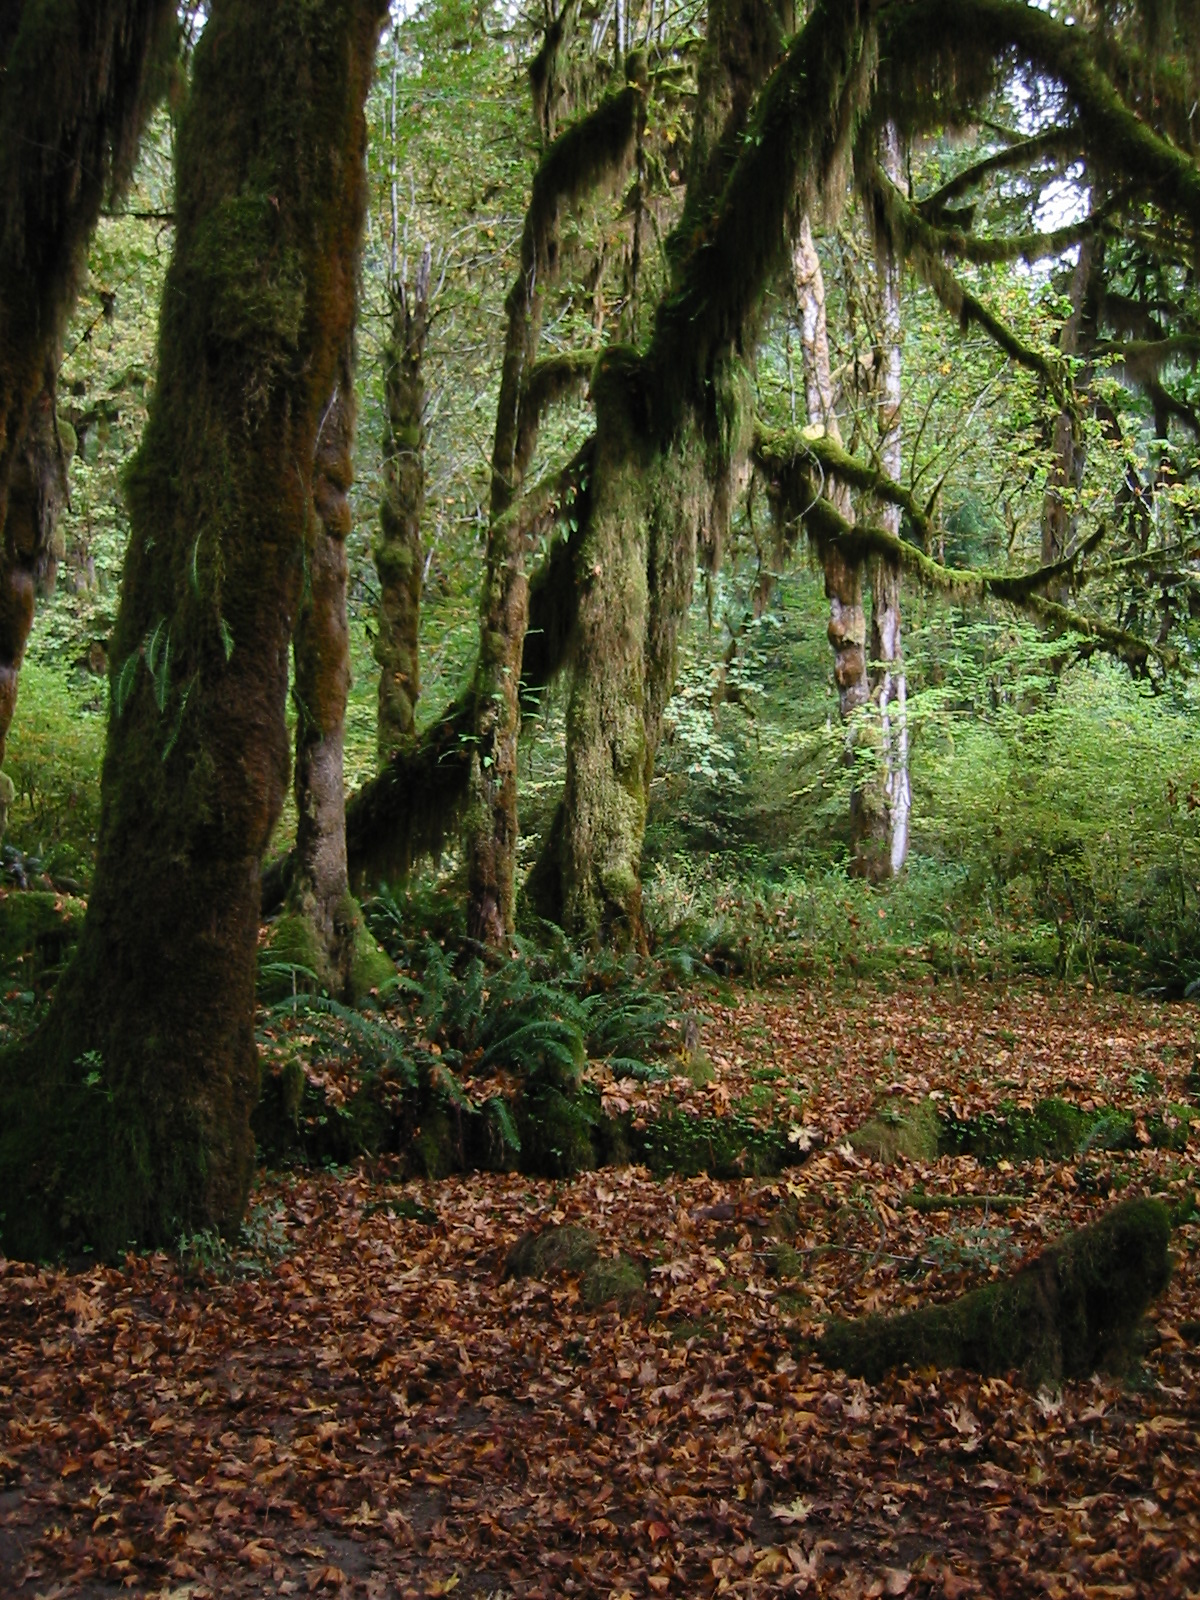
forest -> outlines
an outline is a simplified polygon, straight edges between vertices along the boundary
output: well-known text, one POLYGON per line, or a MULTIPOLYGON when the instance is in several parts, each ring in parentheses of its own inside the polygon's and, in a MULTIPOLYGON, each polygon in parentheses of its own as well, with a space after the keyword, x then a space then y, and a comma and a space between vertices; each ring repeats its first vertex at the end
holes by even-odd
POLYGON ((1200 1594, 1200 65, 1198 0, 9 0, 0 31, 0 1594, 31 1597, 438 1596, 1179 1597, 1200 1594))

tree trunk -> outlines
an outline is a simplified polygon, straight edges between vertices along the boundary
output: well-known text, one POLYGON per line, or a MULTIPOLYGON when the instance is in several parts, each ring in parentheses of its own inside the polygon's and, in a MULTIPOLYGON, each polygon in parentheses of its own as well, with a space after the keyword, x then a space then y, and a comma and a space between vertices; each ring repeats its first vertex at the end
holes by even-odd
MULTIPOLYGON (((861 562, 847 558, 836 546, 826 543, 817 546, 824 577, 825 594, 830 604, 828 636, 834 657, 834 674, 845 737, 845 758, 852 771, 860 711, 869 698, 861 562)), ((803 217, 793 255, 794 282, 801 316, 802 361, 809 426, 821 427, 836 445, 842 442, 835 406, 828 343, 823 275, 808 216, 803 217)), ((849 487, 834 477, 825 484, 825 493, 845 521, 854 523, 854 509, 849 487)), ((857 780, 852 780, 850 809, 852 837, 857 841, 861 830, 862 798, 857 780)))
MULTIPOLYGON (((1069 555, 1076 522, 1077 497, 1083 478, 1087 451, 1079 411, 1074 406, 1064 406, 1055 419, 1052 444, 1052 460, 1044 493, 1041 529, 1041 564, 1053 565, 1069 555)), ((1071 285, 1071 313, 1063 327, 1060 340, 1061 353, 1069 359, 1086 356, 1094 340, 1095 320, 1092 298, 1104 247, 1100 236, 1092 233, 1081 243, 1071 285)), ((1067 590, 1062 582, 1047 593, 1054 599, 1062 601, 1067 590)))
POLYGON ((68 499, 68 465, 75 443, 68 427, 58 422, 55 403, 58 349, 48 354, 43 386, 29 410, 22 441, 11 463, 2 555, 0 559, 0 762, 4 760, 5 745, 15 708, 18 675, 33 617, 35 596, 52 592, 61 551, 57 542, 59 516, 68 499))
MULTIPOLYGON (((599 365, 593 384, 598 433, 590 514, 582 549, 576 668, 567 720, 567 773, 558 845, 565 925, 588 939, 644 945, 640 883, 641 848, 663 710, 673 688, 678 634, 691 599, 697 548, 716 560, 745 441, 742 434, 748 412, 744 355, 756 343, 762 270, 782 243, 783 227, 772 196, 754 221, 772 231, 761 253, 743 229, 747 253, 726 265, 736 276, 729 313, 713 302, 706 253, 756 181, 751 179, 722 218, 718 208, 746 151, 740 139, 751 105, 783 48, 782 8, 761 0, 712 0, 689 160, 688 191, 681 223, 667 246, 674 268, 674 291, 661 304, 653 341, 643 357, 615 347, 599 365)), ((711 252, 714 260, 733 245, 732 237, 711 252)))
POLYGON ((165 60, 176 11, 170 0, 17 0, 6 19, 0 77, 0 762, 15 708, 18 676, 33 618, 35 594, 49 574, 57 513, 66 496, 65 461, 54 412, 55 384, 62 335, 74 302, 85 253, 104 195, 130 171, 158 67, 165 60))
POLYGON ((517 840, 517 761, 520 724, 520 675, 529 604, 525 532, 515 506, 533 455, 542 411, 564 385, 577 379, 579 368, 566 362, 551 365, 549 382, 534 382, 545 298, 560 271, 559 217, 567 205, 602 182, 613 182, 631 160, 643 93, 643 86, 630 84, 556 138, 539 165, 524 226, 519 269, 506 301, 507 327, 493 448, 489 534, 481 617, 480 647, 474 689, 474 729, 466 835, 468 867, 468 931, 475 939, 496 946, 512 931, 515 913, 515 864, 517 840))
POLYGON ((322 417, 314 458, 304 586, 293 644, 294 668, 293 697, 297 715, 294 786, 298 824, 285 912, 272 930, 269 946, 272 958, 309 969, 332 995, 353 1003, 394 975, 394 969, 367 931, 348 882, 344 772, 345 715, 351 678, 347 608, 347 540, 352 525, 348 492, 352 481, 355 408, 352 352, 348 345, 339 361, 337 383, 322 417))
POLYGON ((0 1070, 0 1207, 7 1250, 35 1254, 81 1239, 111 1254, 133 1242, 162 1244, 200 1227, 236 1228, 244 1209, 255 1157, 249 1117, 259 1089, 254 1020, 260 862, 284 799, 289 758, 285 712, 288 652, 301 597, 314 456, 320 423, 354 324, 358 247, 364 208, 365 102, 383 0, 284 0, 267 10, 249 0, 212 0, 178 139, 175 253, 164 292, 158 378, 144 438, 128 480, 132 529, 112 650, 112 690, 96 875, 81 940, 42 1032, 0 1070))
POLYGON ((427 333, 431 253, 426 245, 411 289, 403 282, 392 289, 390 334, 384 352, 386 413, 380 530, 372 550, 380 585, 375 656, 380 668, 377 734, 378 757, 380 769, 415 731, 415 706, 420 694, 419 623, 423 576, 422 522, 425 500, 424 352, 427 333))
MULTIPOLYGON (((879 768, 869 784, 860 815, 861 829, 857 843, 857 863, 863 874, 876 881, 899 875, 908 853, 911 806, 905 674, 902 645, 900 572, 895 565, 877 556, 871 562, 872 620, 871 630, 872 702, 878 709, 879 768)), ((876 243, 876 268, 879 287, 883 366, 879 413, 881 471, 898 484, 902 475, 902 383, 900 263, 889 239, 880 231, 876 243)), ((900 141, 894 124, 887 124, 881 137, 881 162, 891 182, 899 187, 902 180, 900 141)), ((900 537, 901 507, 886 501, 879 504, 879 523, 894 537, 900 537)))

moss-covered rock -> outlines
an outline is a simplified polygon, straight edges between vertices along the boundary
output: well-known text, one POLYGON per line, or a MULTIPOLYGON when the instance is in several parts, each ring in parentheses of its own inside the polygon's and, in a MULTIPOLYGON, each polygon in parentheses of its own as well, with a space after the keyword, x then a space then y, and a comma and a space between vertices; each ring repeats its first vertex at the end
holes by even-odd
POLYGON ((644 1298, 646 1290, 646 1278, 644 1270, 630 1259, 622 1255, 610 1258, 602 1258, 594 1262, 583 1275, 580 1285, 581 1300, 591 1310, 615 1302, 623 1312, 644 1298))
POLYGON ((849 1142, 855 1151, 876 1161, 890 1163, 902 1158, 914 1161, 932 1161, 938 1158, 942 1129, 935 1102, 927 1099, 913 1106, 902 1106, 893 1102, 879 1111, 850 1135, 849 1142))
POLYGON ((876 1316, 830 1324, 816 1346, 825 1363, 875 1382, 895 1366, 964 1367, 988 1375, 1020 1369, 1026 1381, 1086 1377, 1098 1367, 1121 1371, 1131 1359, 1137 1327, 1149 1302, 1165 1288, 1170 1276, 1169 1217, 1164 1205, 1151 1199, 1127 1200, 1081 1231, 1068 1235, 1013 1276, 985 1286, 957 1300, 890 1317, 876 1316))
POLYGON ((532 1230, 523 1235, 509 1251, 505 1264, 505 1277, 541 1279, 564 1273, 584 1273, 599 1260, 599 1239, 591 1230, 580 1225, 568 1224, 540 1230, 532 1230))

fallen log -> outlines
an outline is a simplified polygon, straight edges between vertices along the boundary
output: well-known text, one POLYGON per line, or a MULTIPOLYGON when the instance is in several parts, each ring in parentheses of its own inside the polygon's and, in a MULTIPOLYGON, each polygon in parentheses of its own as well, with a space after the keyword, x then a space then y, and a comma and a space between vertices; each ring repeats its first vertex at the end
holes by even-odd
POLYGON ((1158 1200, 1134 1199, 1119 1205, 1088 1226, 1063 1238, 1012 1276, 984 1286, 957 1300, 891 1316, 876 1315, 829 1324, 816 1346, 824 1363, 874 1382, 895 1367, 960 1367, 995 1376, 1018 1368, 1028 1383, 1088 1376, 1099 1368, 1120 1371, 1131 1363, 1135 1333, 1148 1304, 1168 1285, 1171 1268, 1168 1246, 1170 1226, 1167 1210, 1158 1200))

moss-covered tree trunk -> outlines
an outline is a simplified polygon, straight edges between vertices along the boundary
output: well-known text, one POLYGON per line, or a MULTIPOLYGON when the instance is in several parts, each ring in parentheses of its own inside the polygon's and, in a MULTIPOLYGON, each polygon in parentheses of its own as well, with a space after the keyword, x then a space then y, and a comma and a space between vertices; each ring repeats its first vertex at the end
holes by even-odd
POLYGON ((259 1090, 253 1011, 261 859, 284 799, 289 761, 285 709, 288 653, 300 602, 317 432, 353 328, 358 247, 364 208, 365 105, 383 0, 282 0, 267 9, 249 0, 214 0, 195 56, 193 84, 178 135, 175 254, 164 290, 156 393, 128 486, 132 529, 112 650, 112 691, 96 876, 79 948, 41 1033, 0 1068, 0 1208, 7 1251, 30 1254, 81 1238, 108 1252, 208 1226, 235 1228, 244 1208, 255 1156, 248 1118, 259 1090))
POLYGON ((389 335, 384 351, 386 412, 380 528, 372 550, 380 586, 375 656, 380 668, 378 696, 377 749, 381 769, 415 730, 415 707, 420 693, 419 628, 424 569, 422 530, 425 500, 424 356, 428 330, 431 252, 425 247, 412 286, 401 280, 391 290, 389 335))
POLYGON ((518 832, 517 785, 521 666, 529 609, 525 527, 515 508, 532 458, 545 406, 579 379, 587 367, 567 359, 536 363, 546 296, 560 274, 560 216, 568 205, 603 182, 612 182, 627 166, 632 156, 644 86, 630 83, 554 139, 538 168, 525 221, 518 272, 506 301, 507 324, 493 447, 489 533, 481 616, 480 647, 474 687, 474 726, 466 836, 468 868, 468 930, 474 938, 496 945, 512 930, 515 912, 515 867, 518 832))
MULTIPOLYGON (((668 245, 674 279, 645 354, 614 347, 600 364, 593 385, 597 426, 589 520, 582 544, 575 672, 567 720, 567 772, 561 828, 555 839, 561 866, 563 920, 569 928, 592 939, 643 944, 639 863, 662 714, 674 684, 678 636, 691 596, 698 549, 716 560, 744 448, 747 413, 745 356, 755 341, 763 267, 783 246, 782 216, 767 223, 771 243, 761 254, 752 228, 740 264, 710 254, 723 200, 730 200, 750 108, 781 52, 790 9, 761 0, 711 0, 682 221, 668 245), (719 281, 723 265, 738 281, 719 281)), ((749 189, 729 203, 724 220, 750 199, 749 189)))
POLYGON ((352 480, 355 406, 352 353, 348 346, 339 360, 336 386, 321 419, 315 450, 304 584, 293 643, 296 732, 294 788, 297 810, 297 830, 285 910, 272 931, 269 948, 272 958, 308 969, 334 995, 354 1002, 395 973, 368 933, 348 881, 344 771, 345 716, 351 677, 347 601, 347 541, 352 522, 349 491, 352 480))
POLYGON ((55 383, 63 330, 73 305, 85 254, 105 193, 128 173, 169 41, 176 7, 167 0, 9 0, 0 41, 0 569, 0 762, 15 708, 18 676, 34 614, 35 595, 49 574, 58 511, 65 497, 65 454, 55 415, 55 383))
MULTIPOLYGON (((1041 524, 1041 557, 1044 567, 1061 561, 1070 550, 1077 518, 1078 493, 1082 484, 1086 460, 1086 447, 1080 410, 1072 394, 1055 418, 1052 442, 1052 458, 1044 493, 1041 524)), ((1089 235, 1081 244, 1071 283, 1071 312, 1063 326, 1059 342, 1062 355, 1070 361, 1085 360, 1095 340, 1095 294, 1099 281, 1103 244, 1099 235, 1089 235)), ((1062 599, 1067 591, 1060 583, 1051 598, 1062 599)))

